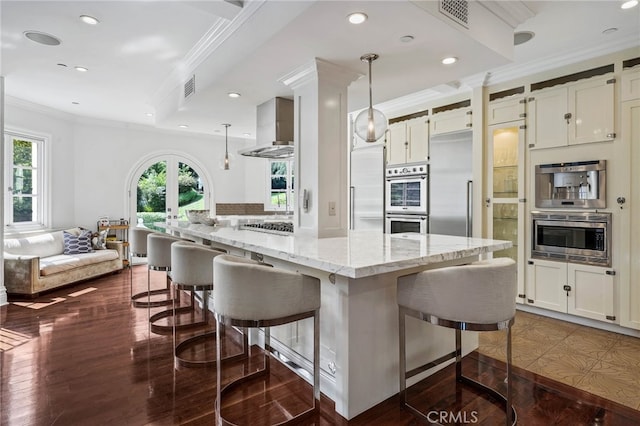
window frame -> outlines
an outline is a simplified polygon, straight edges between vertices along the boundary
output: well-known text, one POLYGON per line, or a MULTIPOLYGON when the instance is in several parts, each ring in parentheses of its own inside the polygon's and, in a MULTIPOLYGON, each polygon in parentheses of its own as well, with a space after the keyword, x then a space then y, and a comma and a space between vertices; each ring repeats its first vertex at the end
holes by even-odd
POLYGON ((26 130, 6 129, 3 134, 4 140, 4 174, 5 178, 4 207, 4 217, 5 233, 16 233, 27 231, 46 229, 49 224, 50 211, 49 196, 50 192, 49 163, 49 152, 51 137, 49 136, 26 130), (13 193, 7 189, 13 186, 13 172, 14 168, 13 153, 14 140, 24 140, 36 144, 38 148, 37 152, 36 181, 32 183, 38 202, 35 210, 36 220, 27 222, 13 222, 13 193))
POLYGON ((295 176, 294 163, 293 159, 269 159, 267 168, 266 169, 266 186, 264 205, 264 211, 279 211, 292 212, 295 206, 294 186, 295 186, 294 178, 295 176), (279 191, 286 194, 286 202, 280 205, 272 203, 272 189, 271 184, 273 176, 284 176, 286 180, 286 189, 279 191), (273 163, 286 163, 286 173, 283 175, 273 175, 271 172, 273 163))

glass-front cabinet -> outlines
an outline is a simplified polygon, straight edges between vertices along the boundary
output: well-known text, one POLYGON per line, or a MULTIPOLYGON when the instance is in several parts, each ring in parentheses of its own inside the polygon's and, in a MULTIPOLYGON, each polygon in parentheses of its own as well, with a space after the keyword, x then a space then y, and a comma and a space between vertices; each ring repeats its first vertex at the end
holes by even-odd
POLYGON ((525 153, 524 124, 523 119, 489 126, 489 137, 487 173, 488 177, 488 195, 485 200, 488 211, 488 236, 495 239, 512 241, 513 247, 494 253, 494 257, 508 257, 514 259, 518 266, 518 293, 517 302, 525 303, 525 275, 523 261, 525 257, 525 221, 526 217, 524 196, 525 190, 525 153))

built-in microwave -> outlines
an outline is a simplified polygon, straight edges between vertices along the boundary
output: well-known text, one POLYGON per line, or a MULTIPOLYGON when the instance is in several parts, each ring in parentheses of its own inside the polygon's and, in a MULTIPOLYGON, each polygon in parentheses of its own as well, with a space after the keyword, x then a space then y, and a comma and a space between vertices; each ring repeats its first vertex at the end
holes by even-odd
POLYGON ((543 164, 535 166, 535 207, 540 208, 550 208, 554 207, 569 208, 606 208, 606 160, 593 160, 564 163, 543 164))
POLYGON ((557 260, 603 266, 611 266, 611 229, 612 217, 610 213, 595 213, 585 212, 567 213, 545 212, 532 212, 532 240, 531 257, 540 259, 557 260))

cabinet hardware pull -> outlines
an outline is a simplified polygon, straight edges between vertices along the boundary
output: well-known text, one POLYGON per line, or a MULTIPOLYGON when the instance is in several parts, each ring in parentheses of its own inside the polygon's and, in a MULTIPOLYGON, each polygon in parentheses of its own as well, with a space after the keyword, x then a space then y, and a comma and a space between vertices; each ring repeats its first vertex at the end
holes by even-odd
POLYGON ((569 123, 569 121, 572 117, 572 114, 570 113, 565 113, 564 115, 564 119, 568 121, 566 122, 569 123))
POLYGON ((530 304, 534 304, 534 300, 532 299, 527 299, 527 302, 530 304))
POLYGON ((520 124, 519 129, 525 130, 527 127, 526 125, 521 125, 520 124))
POLYGON ((472 123, 468 123, 467 125, 466 123, 466 127, 472 128, 470 127, 472 127, 472 123))
POLYGON ((616 79, 614 78, 608 80, 607 79, 606 84, 614 84, 616 81, 616 79))
POLYGON ((526 294, 518 294, 518 298, 522 298, 522 299, 526 298, 526 294))
POLYGON ((607 320, 614 321, 616 320, 616 316, 608 315, 605 317, 607 320))
POLYGON ((563 291, 564 290, 568 292, 572 290, 571 286, 567 285, 564 285, 563 287, 563 291))
POLYGON ((535 97, 529 97, 527 101, 530 102, 535 101, 535 97))
POLYGON ((615 270, 607 270, 605 273, 606 275, 615 276, 616 274, 615 270))
POLYGON ((607 136, 607 138, 614 139, 616 138, 616 133, 609 133, 605 136, 607 136))
POLYGON ((527 116, 526 113, 520 113, 519 116, 521 118, 525 118, 527 116))
POLYGON ((518 202, 526 203, 524 202, 526 202, 526 198, 521 198, 517 200, 519 201, 518 202))
POLYGON ((530 148, 534 148, 535 146, 535 144, 531 143, 533 144, 529 144, 528 147, 530 148))
POLYGON ((522 104, 526 104, 527 102, 526 98, 524 98, 518 101, 520 102, 518 103, 522 104))
POLYGON ((529 265, 533 265, 535 263, 531 260, 527 260, 529 261, 527 262, 529 265))

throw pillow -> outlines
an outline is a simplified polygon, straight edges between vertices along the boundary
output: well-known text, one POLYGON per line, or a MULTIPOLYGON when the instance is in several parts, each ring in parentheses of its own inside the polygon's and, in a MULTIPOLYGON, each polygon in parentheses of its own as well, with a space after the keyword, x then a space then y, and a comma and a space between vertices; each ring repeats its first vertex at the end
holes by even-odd
POLYGON ((89 253, 93 252, 91 243, 92 237, 92 232, 89 230, 83 230, 80 235, 76 236, 66 231, 63 231, 63 235, 64 249, 63 254, 67 255, 70 254, 76 254, 89 253))
POLYGON ((109 230, 108 228, 92 234, 92 248, 95 250, 99 250, 106 249, 106 238, 109 230))

